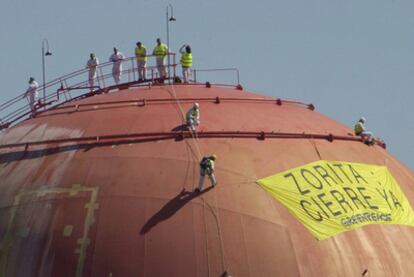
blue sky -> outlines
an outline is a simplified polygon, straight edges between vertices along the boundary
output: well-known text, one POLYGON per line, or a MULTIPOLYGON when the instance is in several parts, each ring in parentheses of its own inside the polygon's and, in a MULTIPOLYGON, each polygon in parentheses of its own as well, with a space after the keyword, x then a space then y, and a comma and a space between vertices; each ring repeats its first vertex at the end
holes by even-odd
MULTIPOLYGON (((116 45, 127 56, 132 56, 135 43, 139 39, 151 50, 156 38, 166 39, 165 20, 166 7, 170 2, 174 7, 174 14, 178 21, 171 23, 171 48, 176 51, 184 43, 190 43, 193 49, 195 68, 212 68, 237 67, 241 74, 241 83, 246 89, 270 96, 301 100, 313 103, 318 111, 350 127, 362 115, 367 118, 367 127, 387 142, 388 150, 409 167, 414 170, 414 92, 414 55, 414 1, 402 0, 275 0, 271 1, 215 0, 204 1, 196 0, 169 1, 145 0, 138 1, 78 0, 64 1, 52 0, 2 0, 0 12, 1 61, 0 66, 0 79, 3 85, 0 100, 3 102, 26 89, 28 76, 33 76, 41 81, 41 43, 43 38, 48 38, 53 56, 46 59, 48 80, 84 67, 90 53, 94 52, 102 61, 106 61, 116 45)), ((228 80, 233 81, 233 75, 227 75, 228 80)))

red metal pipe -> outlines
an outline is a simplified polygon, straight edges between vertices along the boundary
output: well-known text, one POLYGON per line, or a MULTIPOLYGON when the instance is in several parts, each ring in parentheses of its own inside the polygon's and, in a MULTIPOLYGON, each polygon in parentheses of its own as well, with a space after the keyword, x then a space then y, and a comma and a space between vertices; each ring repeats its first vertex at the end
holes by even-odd
MULTIPOLYGON (((175 139, 179 140, 193 137, 192 133, 185 131, 175 131, 173 132, 156 132, 142 133, 120 134, 71 138, 37 141, 30 141, 11 144, 6 144, 0 145, 0 149, 28 146, 74 142, 96 143, 97 141, 102 142, 109 142, 118 143, 127 139, 146 138, 149 140, 170 139, 175 139)), ((356 141, 361 142, 363 138, 352 136, 342 136, 330 134, 317 134, 295 133, 272 132, 254 131, 210 131, 206 132, 201 132, 197 133, 197 138, 253 138, 262 140, 275 138, 278 139, 319 139, 331 141, 335 140, 350 141, 356 141)), ((379 146, 385 148, 385 144, 380 141, 376 141, 379 146)))
MULTIPOLYGON (((172 98, 150 99, 135 99, 131 100, 109 101, 96 103, 96 102, 91 103, 79 104, 75 106, 83 107, 101 105, 107 105, 122 104, 142 102, 151 103, 175 103, 176 101, 185 102, 190 102, 195 101, 202 102, 204 101, 217 103, 217 97, 205 97, 199 98, 192 97, 188 98, 172 98)), ((276 99, 266 98, 258 98, 252 97, 248 98, 226 97, 221 97, 220 100, 226 101, 249 102, 249 101, 270 103, 274 103, 276 99)), ((283 100, 279 99, 281 103, 298 105, 299 106, 304 106, 308 107, 312 104, 306 104, 301 102, 295 101, 283 100)), ((52 109, 63 109, 72 108, 76 105, 71 105, 61 106, 62 104, 58 105, 62 107, 56 107, 52 109)), ((95 92, 92 94, 100 94, 95 92)), ((49 112, 52 108, 48 110, 49 112)))

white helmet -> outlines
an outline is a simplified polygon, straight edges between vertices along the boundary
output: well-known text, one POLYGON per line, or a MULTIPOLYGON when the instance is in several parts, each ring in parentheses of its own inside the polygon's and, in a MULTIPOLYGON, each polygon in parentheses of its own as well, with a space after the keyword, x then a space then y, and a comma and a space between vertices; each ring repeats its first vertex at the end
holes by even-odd
POLYGON ((366 121, 365 117, 361 117, 359 120, 360 122, 365 123, 366 121))
POLYGON ((194 103, 193 107, 198 109, 199 107, 199 103, 194 103))

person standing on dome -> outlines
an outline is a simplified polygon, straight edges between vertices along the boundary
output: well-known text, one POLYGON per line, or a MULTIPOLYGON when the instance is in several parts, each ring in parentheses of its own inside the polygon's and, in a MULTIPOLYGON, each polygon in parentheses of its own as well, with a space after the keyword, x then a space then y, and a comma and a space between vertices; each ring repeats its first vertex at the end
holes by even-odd
POLYGON ((354 129, 355 135, 360 136, 364 139, 364 143, 370 145, 374 144, 373 138, 373 134, 372 132, 366 131, 364 124, 366 121, 365 117, 361 117, 357 123, 355 124, 354 129))
POLYGON ((136 45, 137 46, 135 49, 135 54, 137 61, 138 71, 139 77, 139 81, 144 81, 146 78, 146 70, 147 54, 145 46, 140 42, 137 42, 136 45))
POLYGON ((217 182, 214 173, 215 167, 214 163, 217 158, 217 156, 213 154, 214 155, 208 156, 204 156, 200 162, 200 177, 198 186, 195 190, 196 194, 197 193, 201 192, 204 183, 205 175, 208 175, 211 183, 213 187, 217 185, 217 182))
POLYGON ((196 127, 200 124, 200 114, 199 105, 198 103, 194 103, 192 107, 186 114, 186 120, 187 126, 190 130, 194 132, 196 131, 196 127))
POLYGON ((90 59, 88 61, 86 66, 89 70, 89 74, 88 78, 90 89, 92 92, 95 85, 95 81, 97 74, 97 66, 99 65, 99 61, 95 54, 91 53, 90 55, 90 59))
POLYGON ((111 55, 109 59, 109 61, 113 62, 112 73, 115 83, 118 85, 120 82, 122 71, 122 62, 125 58, 125 56, 115 47, 112 49, 114 50, 114 54, 111 55))
POLYGON ((166 55, 168 54, 168 46, 162 43, 160 38, 157 38, 156 43, 157 41, 157 44, 153 50, 153 55, 157 56, 156 57, 156 64, 159 75, 159 76, 161 79, 165 79, 166 75, 167 75, 165 65, 164 63, 166 55))
POLYGON ((24 97, 28 97, 29 99, 29 104, 32 115, 33 116, 35 115, 36 109, 36 102, 38 102, 39 98, 39 94, 37 88, 38 90, 39 85, 38 84, 33 77, 30 77, 29 82, 29 86, 24 95, 24 97))
POLYGON ((182 54, 180 62, 181 62, 183 76, 183 80, 185 84, 188 84, 189 82, 190 69, 192 66, 192 55, 191 48, 189 45, 185 45, 185 44, 180 48, 179 52, 182 54))

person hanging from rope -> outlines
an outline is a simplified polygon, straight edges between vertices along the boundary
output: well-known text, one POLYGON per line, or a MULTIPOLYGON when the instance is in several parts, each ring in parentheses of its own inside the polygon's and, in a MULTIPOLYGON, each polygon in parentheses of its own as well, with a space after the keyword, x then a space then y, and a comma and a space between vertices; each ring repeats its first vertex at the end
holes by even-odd
POLYGON ((354 129, 355 135, 360 136, 363 138, 363 142, 368 145, 373 145, 374 143, 373 137, 373 133, 368 131, 366 131, 364 124, 366 121, 365 117, 361 117, 357 123, 355 124, 354 129))
POLYGON ((200 114, 199 105, 198 103, 194 103, 191 109, 187 112, 186 116, 187 126, 190 130, 194 132, 196 131, 196 127, 200 124, 200 114))
POLYGON ((204 183, 205 175, 208 175, 212 186, 216 186, 217 182, 214 173, 214 164, 217 157, 214 153, 213 155, 209 156, 204 156, 200 162, 200 177, 198 187, 194 191, 198 193, 201 192, 204 183))
POLYGON ((90 55, 90 59, 88 61, 86 66, 89 70, 89 74, 88 79, 90 90, 93 91, 95 84, 95 80, 97 76, 97 68, 99 64, 99 61, 95 54, 91 53, 90 55))
POLYGON ((38 84, 33 77, 30 77, 29 82, 29 86, 24 95, 24 97, 28 97, 30 109, 32 114, 32 117, 34 117, 36 112, 37 107, 36 106, 38 103, 39 99, 39 95, 38 90, 37 90, 39 86, 38 84))

